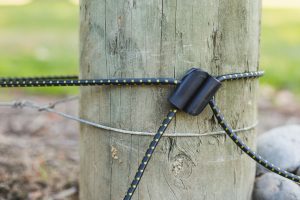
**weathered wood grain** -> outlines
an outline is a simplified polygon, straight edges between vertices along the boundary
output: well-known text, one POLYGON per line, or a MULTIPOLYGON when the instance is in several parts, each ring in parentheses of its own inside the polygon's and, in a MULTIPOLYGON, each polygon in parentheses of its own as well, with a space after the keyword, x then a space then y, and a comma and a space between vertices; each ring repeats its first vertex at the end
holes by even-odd
MULTIPOLYGON (((194 66, 200 67, 215 75, 233 72, 256 71, 258 67, 259 54, 260 16, 261 0, 188 0, 184 1, 172 0, 80 0, 80 61, 82 78, 141 77, 174 77, 179 78, 190 68, 194 66)), ((254 177, 255 164, 224 136, 164 138, 158 147, 134 198, 136 200, 148 200, 152 199, 171 200, 175 199, 184 200, 220 199, 225 200, 245 200, 250 199, 254 177)), ((122 199, 152 137, 126 135, 97 129, 82 125, 80 148, 81 164, 80 183, 82 200, 111 200, 122 199)), ((168 86, 146 86, 144 87, 107 87, 81 88, 81 117, 110 126, 130 130, 155 132, 170 107, 166 100, 173 88, 168 86)), ((250 125, 256 122, 256 99, 257 81, 250 80, 225 83, 217 96, 217 102, 234 129, 250 125)), ((210 109, 206 109, 199 117, 192 117, 180 112, 168 130, 168 133, 185 132, 203 133, 219 129, 210 109)), ((239 134, 250 146, 255 147, 255 130, 239 134)))

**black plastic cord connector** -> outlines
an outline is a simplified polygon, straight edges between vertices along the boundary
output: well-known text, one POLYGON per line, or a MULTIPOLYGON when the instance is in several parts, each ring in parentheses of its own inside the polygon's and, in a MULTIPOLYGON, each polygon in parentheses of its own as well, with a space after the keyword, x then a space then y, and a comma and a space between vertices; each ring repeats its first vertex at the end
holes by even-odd
POLYGON ((201 69, 191 68, 182 79, 180 85, 178 85, 173 94, 169 97, 169 101, 172 105, 178 109, 183 111, 191 115, 195 116, 200 114, 208 104, 220 87, 221 86, 221 82, 201 69))

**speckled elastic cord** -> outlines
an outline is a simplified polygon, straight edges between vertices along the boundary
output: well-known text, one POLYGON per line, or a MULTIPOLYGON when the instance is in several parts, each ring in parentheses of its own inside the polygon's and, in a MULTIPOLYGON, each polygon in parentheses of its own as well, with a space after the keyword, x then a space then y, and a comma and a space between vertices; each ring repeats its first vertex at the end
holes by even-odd
POLYGON ((218 122, 222 128, 238 147, 250 157, 258 163, 267 169, 279 175, 289 179, 299 184, 300 182, 300 177, 286 171, 276 166, 263 158, 254 151, 249 148, 233 131, 232 129, 225 120, 223 115, 222 115, 220 110, 217 106, 214 100, 210 100, 209 104, 218 122))
MULTIPOLYGON (((182 81, 171 78, 123 78, 101 79, 80 79, 76 76, 58 76, 56 77, 40 77, 18 78, 0 78, 0 87, 34 87, 67 86, 103 86, 107 85, 120 86, 151 85, 178 85, 182 81)), ((300 183, 300 177, 283 170, 267 161, 250 149, 247 145, 242 142, 225 121, 224 118, 220 113, 220 111, 213 99, 209 103, 218 122, 227 135, 234 141, 237 146, 258 163, 269 170, 295 182, 300 183)), ((130 200, 137 188, 153 154, 162 136, 176 114, 177 109, 171 109, 159 128, 148 148, 140 164, 137 172, 123 200, 130 200)), ((245 73, 239 73, 217 76, 216 79, 221 82, 229 80, 234 80, 256 78, 263 76, 264 72, 249 72, 245 73)))
POLYGON ((120 86, 149 85, 175 85, 181 82, 172 78, 128 78, 96 79, 64 79, 61 77, 57 79, 53 79, 41 78, 37 78, 27 78, 5 79, 0 80, 0 87, 38 87, 69 86, 105 86, 111 85, 116 86, 120 86))
MULTIPOLYGON (((18 77, 12 78, 0 77, 0 87, 42 87, 65 86, 97 86, 107 85, 122 86, 145 85, 173 85, 180 84, 181 81, 173 78, 123 78, 101 79, 83 79, 79 80, 77 76, 47 76, 43 77, 18 77)), ((262 76, 264 72, 250 72, 246 73, 238 73, 219 76, 217 78, 219 81, 232 80, 252 78, 256 78, 262 76)))

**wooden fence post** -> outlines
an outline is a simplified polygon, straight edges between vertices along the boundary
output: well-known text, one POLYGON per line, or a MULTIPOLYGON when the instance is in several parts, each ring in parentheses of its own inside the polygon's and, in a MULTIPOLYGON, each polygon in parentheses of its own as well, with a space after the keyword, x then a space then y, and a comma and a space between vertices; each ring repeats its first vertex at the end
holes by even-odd
MULTIPOLYGON (((256 71, 258 70, 261 0, 136 0, 80 0, 80 61, 82 78, 157 77, 171 77, 180 78, 191 67, 200 67, 215 75, 236 72, 256 71)), ((222 135, 210 135, 212 136, 163 138, 160 143, 147 169, 140 185, 133 199, 138 200, 158 199, 163 200, 197 200, 201 199, 250 200, 256 165, 236 147, 233 142, 222 135)), ((80 144, 80 186, 81 200, 118 200, 123 198, 148 145, 151 140, 149 136, 134 136, 94 128, 82 124, 80 144)), ((155 132, 170 108, 167 98, 173 88, 169 86, 117 87, 101 87, 81 88, 80 114, 83 118, 110 126, 127 130, 155 132)), ((256 104, 257 80, 226 82, 218 93, 216 100, 233 128, 242 128, 256 123, 256 104)), ((201 134, 219 130, 211 111, 208 107, 199 117, 193 117, 180 112, 166 133, 196 133, 201 134)), ((255 146, 255 130, 238 133, 251 147, 255 146)))

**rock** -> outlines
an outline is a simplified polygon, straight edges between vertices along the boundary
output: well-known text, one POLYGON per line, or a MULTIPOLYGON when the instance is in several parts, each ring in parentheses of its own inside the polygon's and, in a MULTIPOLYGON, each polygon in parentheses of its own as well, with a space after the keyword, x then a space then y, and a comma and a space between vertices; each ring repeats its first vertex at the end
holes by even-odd
POLYGON ((256 179, 254 188, 253 193, 253 200, 299 200, 300 198, 300 187, 295 183, 291 181, 273 173, 267 173, 256 179))
MULTIPOLYGON (((295 172, 300 165, 300 125, 290 125, 289 126, 285 126, 274 129, 262 135, 258 138, 258 142, 257 151, 261 156, 269 161, 275 165, 281 168, 291 172, 295 172)), ((257 176, 267 172, 263 167, 258 164, 257 167, 257 176)))

